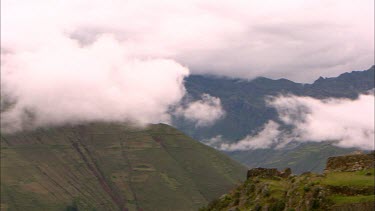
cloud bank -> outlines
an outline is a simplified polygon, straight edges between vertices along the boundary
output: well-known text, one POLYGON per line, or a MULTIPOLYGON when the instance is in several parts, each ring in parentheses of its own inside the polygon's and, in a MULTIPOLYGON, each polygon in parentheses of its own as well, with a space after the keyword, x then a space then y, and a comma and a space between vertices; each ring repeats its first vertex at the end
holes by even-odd
MULTIPOLYGON (((67 1, 51 0, 3 0, 1 10, 1 94, 2 106, 5 101, 13 103, 2 116, 2 126, 15 129, 28 125, 46 125, 99 120, 110 121, 130 120, 138 123, 168 121, 170 108, 178 104, 184 94, 183 78, 188 74, 188 67, 194 73, 206 73, 234 77, 253 78, 258 76, 283 77, 304 81, 312 80, 321 75, 328 76, 355 69, 364 69, 373 64, 373 50, 374 42, 373 1, 328 0, 299 2, 292 0, 280 1, 177 1, 115 0, 107 2, 97 0, 67 1)), ((214 99, 207 99, 201 106, 194 104, 181 112, 192 114, 191 119, 201 126, 212 124, 210 120, 223 114, 217 109, 198 120, 192 111, 198 108, 206 109, 207 105, 218 107, 214 99)))
POLYGON ((203 99, 192 102, 184 106, 181 106, 177 108, 174 114, 177 116, 182 117, 187 120, 194 123, 196 127, 200 127, 209 126, 213 125, 216 121, 224 117, 225 113, 221 105, 221 101, 219 98, 211 96, 208 94, 204 94, 200 97, 203 99))
POLYGON ((336 141, 335 145, 342 147, 356 147, 369 150, 374 148, 374 95, 361 95, 358 99, 354 100, 346 99, 335 99, 319 100, 308 97, 299 97, 293 96, 276 98, 269 104, 276 108, 282 121, 287 124, 295 126, 293 132, 297 140, 318 141, 336 141), (304 115, 300 115, 303 111, 304 115))
POLYGON ((308 97, 291 96, 281 96, 272 98, 267 103, 276 109, 279 115, 280 120, 285 124, 292 127, 292 130, 281 129, 280 124, 270 120, 256 136, 248 136, 234 144, 220 144, 219 149, 231 151, 270 148, 270 147, 279 148, 284 146, 288 143, 293 141, 302 142, 309 142, 307 141, 317 142, 328 141, 337 146, 347 148, 354 147, 366 150, 374 150, 374 95, 360 95, 358 99, 354 100, 346 99, 331 99, 321 100, 308 97))
POLYGON ((109 35, 103 35, 90 45, 82 48, 72 40, 66 39, 64 43, 54 46, 53 50, 41 48, 31 52, 23 52, 3 55, 4 59, 2 79, 2 96, 14 98, 15 104, 2 113, 2 127, 11 130, 17 130, 31 123, 33 127, 38 126, 69 123, 74 122, 101 121, 130 121, 141 124, 160 122, 169 122, 168 110, 170 106, 178 103, 185 94, 183 79, 188 73, 188 69, 171 60, 163 59, 150 59, 144 60, 131 57, 121 43, 109 35))
POLYGON ((297 1, 293 0, 277 1, 273 0, 255 1, 232 0, 219 2, 207 0, 176 1, 116 0, 105 2, 97 0, 66 1, 50 0, 37 0, 33 1, 19 0, 3 0, 2 5, 2 46, 10 51, 16 49, 35 49, 49 42, 53 45, 61 42, 61 35, 77 40, 81 45, 90 44, 102 34, 112 34, 119 40, 126 43, 128 49, 137 57, 152 57, 172 59, 190 68, 193 74, 206 73, 233 77, 252 78, 259 76, 278 78, 282 77, 302 82, 310 82, 321 76, 335 76, 348 71, 366 69, 374 64, 374 0, 355 1, 351 0, 319 0, 297 1))

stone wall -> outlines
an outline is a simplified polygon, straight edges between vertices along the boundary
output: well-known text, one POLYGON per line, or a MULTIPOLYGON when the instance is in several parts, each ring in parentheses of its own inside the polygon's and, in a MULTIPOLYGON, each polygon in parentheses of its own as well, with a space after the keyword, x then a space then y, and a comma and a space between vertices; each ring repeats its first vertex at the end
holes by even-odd
POLYGON ((358 154, 342 156, 328 158, 327 164, 326 167, 325 172, 336 171, 357 171, 367 169, 374 168, 374 151, 373 153, 367 154, 358 154))

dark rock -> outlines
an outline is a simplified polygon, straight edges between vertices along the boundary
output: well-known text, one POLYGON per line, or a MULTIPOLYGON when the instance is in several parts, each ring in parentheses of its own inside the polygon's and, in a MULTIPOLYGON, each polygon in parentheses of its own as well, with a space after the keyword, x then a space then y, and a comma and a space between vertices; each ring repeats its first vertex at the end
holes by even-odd
POLYGON ((275 168, 269 168, 271 169, 265 168, 254 168, 249 170, 248 170, 247 174, 247 178, 254 177, 258 177, 256 176, 263 177, 271 177, 278 176, 279 171, 275 168))
POLYGON ((373 195, 374 193, 374 187, 372 186, 360 187, 342 186, 329 186, 331 185, 327 186, 330 192, 334 194, 339 194, 348 196, 363 195, 373 195))
POLYGON ((291 168, 286 168, 282 173, 281 171, 280 177, 287 178, 292 174, 291 168))
POLYGON ((300 175, 303 176, 308 176, 312 174, 311 172, 307 171, 308 172, 304 172, 300 175))
POLYGON ((291 169, 289 168, 287 168, 283 171, 279 171, 275 168, 254 168, 247 171, 247 178, 256 177, 269 178, 280 177, 285 178, 289 177, 292 173, 291 169))

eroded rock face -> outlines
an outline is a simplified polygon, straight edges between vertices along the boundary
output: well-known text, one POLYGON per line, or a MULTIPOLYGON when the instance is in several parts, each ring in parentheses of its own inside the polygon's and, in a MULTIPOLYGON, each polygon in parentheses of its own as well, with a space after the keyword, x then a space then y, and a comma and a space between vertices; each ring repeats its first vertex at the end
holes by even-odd
POLYGON ((333 157, 328 158, 327 165, 325 171, 326 172, 331 172, 354 171, 366 170, 367 169, 374 168, 374 151, 373 153, 367 154, 356 154, 343 156, 333 157))

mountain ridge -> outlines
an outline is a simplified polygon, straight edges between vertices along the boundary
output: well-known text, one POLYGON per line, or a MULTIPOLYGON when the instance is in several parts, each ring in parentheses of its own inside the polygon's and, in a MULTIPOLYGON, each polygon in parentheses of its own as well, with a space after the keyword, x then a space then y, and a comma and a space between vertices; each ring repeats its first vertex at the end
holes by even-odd
MULTIPOLYGON (((232 143, 258 131, 270 120, 280 123, 278 119, 278 115, 275 109, 267 106, 264 99, 267 96, 277 96, 281 94, 290 94, 298 96, 310 96, 318 99, 333 98, 341 98, 356 99, 358 95, 374 88, 374 65, 367 70, 361 71, 353 71, 349 73, 343 73, 336 77, 326 78, 322 77, 309 84, 296 83, 287 79, 270 79, 263 77, 259 77, 253 80, 235 79, 231 78, 196 75, 192 75, 187 78, 185 82, 189 99, 196 100, 204 93, 220 98, 223 109, 226 113, 225 117, 219 120, 212 127, 196 127, 194 124, 182 119, 176 119, 173 123, 176 127, 198 140, 203 141, 219 136, 225 141, 232 143)), ((324 150, 324 155, 323 160, 331 156, 341 155, 356 150, 336 147, 331 144, 322 143, 318 147, 316 142, 301 145, 295 149, 301 152, 307 152, 306 156, 296 156, 294 160, 289 158, 288 150, 278 149, 264 149, 243 151, 225 152, 233 158, 249 167, 282 167, 289 164, 286 162, 294 162, 297 164, 291 166, 295 172, 301 173, 305 171, 312 170, 316 172, 321 172, 324 168, 324 161, 320 162, 316 168, 310 169, 309 165, 304 165, 311 162, 311 158, 317 157, 316 151, 319 147, 324 150), (272 158, 275 153, 280 156, 278 159, 272 158), (280 163, 279 160, 285 160, 280 163)))
POLYGON ((174 122, 175 126, 195 138, 201 140, 210 138, 221 134, 225 139, 234 140, 238 140, 249 134, 255 129, 263 125, 269 120, 277 120, 277 114, 275 110, 266 106, 264 99, 265 96, 273 96, 281 94, 291 94, 299 96, 308 96, 320 99, 329 97, 338 98, 355 98, 361 93, 365 92, 374 88, 374 65, 370 69, 362 71, 353 71, 350 73, 343 73, 337 77, 317 79, 314 83, 308 84, 296 83, 287 79, 277 79, 277 80, 260 77, 253 80, 234 79, 222 77, 215 77, 200 75, 192 75, 185 79, 185 84, 189 98, 193 100, 199 99, 202 94, 206 93, 212 96, 220 98, 223 108, 226 112, 226 116, 211 127, 206 127, 196 128, 194 125, 180 119, 174 122))

